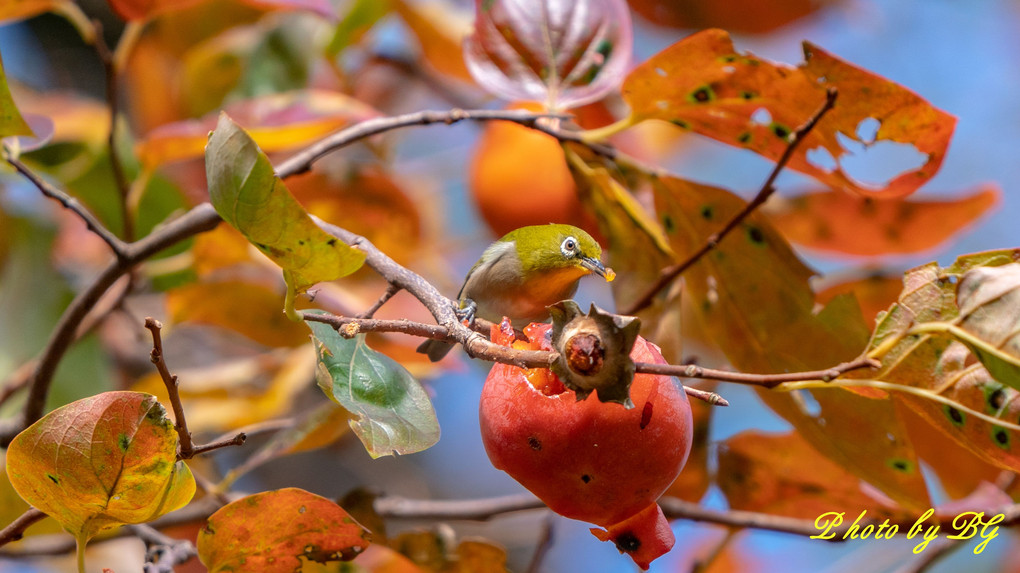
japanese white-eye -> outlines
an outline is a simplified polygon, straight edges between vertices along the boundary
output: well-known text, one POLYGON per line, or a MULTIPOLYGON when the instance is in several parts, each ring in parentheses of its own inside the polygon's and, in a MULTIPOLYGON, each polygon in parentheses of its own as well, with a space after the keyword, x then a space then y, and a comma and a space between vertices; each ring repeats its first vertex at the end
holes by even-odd
MULTIPOLYGON (((571 297, 577 290, 579 278, 594 272, 611 282, 616 274, 604 266, 600 260, 602 250, 598 242, 582 229, 567 224, 550 224, 522 227, 510 232, 489 246, 468 272, 457 298, 459 302, 459 315, 467 317, 477 316, 492 322, 500 322, 504 316, 510 318, 513 324, 522 327, 531 322, 543 321, 549 317, 548 306, 571 297)), ((418 351, 428 355, 432 361, 437 361, 447 354, 454 345, 440 340, 428 340, 419 346, 418 351)))

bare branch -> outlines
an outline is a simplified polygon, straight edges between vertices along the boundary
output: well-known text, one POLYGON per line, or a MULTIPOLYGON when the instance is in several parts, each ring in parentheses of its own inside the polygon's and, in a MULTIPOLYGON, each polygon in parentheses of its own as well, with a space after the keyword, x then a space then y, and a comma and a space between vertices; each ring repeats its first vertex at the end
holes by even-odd
POLYGON ((175 416, 175 429, 179 436, 178 459, 190 459, 194 454, 194 446, 191 433, 188 429, 184 412, 179 393, 179 383, 177 377, 170 372, 165 362, 161 336, 162 323, 151 317, 146 317, 144 323, 145 328, 151 332, 153 347, 150 353, 150 360, 156 367, 167 389, 169 400, 175 416))
POLYGON ((637 363, 637 372, 671 375, 680 377, 713 380, 772 388, 782 383, 815 380, 830 381, 849 371, 867 368, 875 368, 880 365, 876 360, 864 357, 823 370, 775 374, 753 374, 710 369, 691 364, 685 365, 678 365, 647 363, 637 363))
POLYGON ((100 20, 93 19, 92 24, 95 36, 94 42, 96 51, 104 68, 106 100, 109 113, 109 121, 107 139, 107 145, 111 169, 120 198, 119 202, 123 224, 123 235, 130 242, 134 237, 134 226, 129 204, 130 184, 127 179, 117 148, 116 131, 119 104, 118 83, 118 72, 115 58, 105 40, 103 36, 103 29, 100 20))
POLYGON ((372 307, 359 314, 359 318, 372 318, 377 311, 387 302, 401 290, 399 286, 393 284, 389 284, 387 289, 373 305, 372 307))
POLYGON ((27 528, 46 517, 48 515, 33 507, 27 510, 20 516, 1 530, 0 531, 0 547, 8 543, 20 540, 27 528))
POLYGON ((162 323, 151 317, 146 317, 144 325, 151 333, 153 341, 153 348, 150 354, 150 359, 157 369, 167 389, 169 399, 175 418, 175 428, 179 437, 177 459, 190 459, 199 454, 230 446, 240 446, 246 441, 246 434, 242 432, 229 439, 221 440, 197 447, 193 442, 191 434, 188 428, 184 411, 179 392, 179 383, 177 377, 170 372, 165 362, 161 336, 162 323))
POLYGON ((28 180, 45 196, 58 202, 64 207, 79 217, 90 231, 106 242, 112 251, 118 259, 124 259, 126 250, 126 244, 111 232, 87 209, 76 199, 55 186, 49 183, 33 171, 19 159, 6 152, 3 153, 5 161, 13 167, 28 180))
POLYGON ((197 206, 184 215, 169 223, 140 240, 125 246, 124 257, 113 262, 98 275, 94 281, 76 296, 61 316, 40 356, 30 382, 28 398, 19 416, 0 424, 0 447, 6 447, 14 436, 42 416, 51 382, 58 364, 74 339, 79 326, 91 310, 114 282, 138 264, 160 251, 196 234, 213 229, 221 220, 210 204, 204 203, 197 206))
POLYGON ((174 566, 182 564, 197 556, 197 549, 190 541, 175 539, 166 535, 152 527, 144 524, 124 526, 134 535, 146 544, 146 561, 143 569, 144 573, 174 573, 174 566))
POLYGON ((462 500, 427 500, 398 497, 378 497, 374 503, 374 508, 380 517, 431 520, 447 520, 451 519, 484 521, 499 515, 512 512, 546 508, 545 504, 530 493, 489 498, 462 500))
POLYGON ((644 294, 628 307, 620 310, 621 314, 632 315, 648 307, 660 291, 670 284, 685 271, 718 245, 720 241, 738 226, 771 196, 775 191, 774 182, 792 157, 794 152, 805 137, 817 124, 822 117, 834 106, 838 93, 834 87, 827 89, 825 103, 804 123, 791 133, 786 148, 754 198, 735 216, 730 220, 717 232, 708 237, 702 246, 681 263, 662 269, 658 279, 644 294))
MULTIPOLYGON (((447 111, 422 111, 396 116, 371 119, 359 123, 335 133, 309 146, 286 160, 277 167, 276 172, 279 177, 284 178, 309 171, 314 162, 333 151, 365 138, 396 129, 414 126, 425 126, 435 124, 451 124, 466 120, 483 121, 501 120, 514 122, 530 127, 539 128, 539 120, 546 118, 567 118, 571 116, 553 113, 536 113, 523 110, 466 110, 454 109, 447 111)), ((584 144, 578 137, 570 137, 569 133, 545 126, 541 130, 557 137, 563 136, 563 140, 574 141, 584 144)))
POLYGON ((533 555, 525 572, 526 573, 538 573, 541 569, 541 565, 546 555, 551 548, 555 540, 554 531, 553 529, 555 516, 550 512, 543 520, 540 535, 533 555))

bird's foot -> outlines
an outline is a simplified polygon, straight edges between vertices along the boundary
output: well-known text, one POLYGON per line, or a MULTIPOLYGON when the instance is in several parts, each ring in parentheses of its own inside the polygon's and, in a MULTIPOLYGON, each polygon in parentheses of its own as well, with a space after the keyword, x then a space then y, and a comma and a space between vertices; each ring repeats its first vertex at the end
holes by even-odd
POLYGON ((477 311, 477 305, 472 299, 466 299, 461 302, 459 307, 455 308, 455 313, 457 317, 461 322, 461 323, 470 328, 474 324, 476 309, 477 311))

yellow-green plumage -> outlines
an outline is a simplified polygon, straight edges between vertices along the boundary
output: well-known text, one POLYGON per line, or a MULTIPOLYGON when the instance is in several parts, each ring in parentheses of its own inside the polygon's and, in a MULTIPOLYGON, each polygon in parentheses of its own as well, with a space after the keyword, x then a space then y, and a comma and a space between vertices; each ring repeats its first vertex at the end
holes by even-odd
MULTIPOLYGON (((569 299, 576 291, 580 278, 593 272, 612 280, 612 271, 607 271, 600 261, 601 247, 588 233, 579 228, 564 223, 524 227, 512 231, 489 246, 468 273, 458 296, 461 308, 466 308, 473 302, 475 306, 475 315, 493 322, 500 322, 505 315, 517 326, 548 318, 549 313, 546 307, 562 300, 569 299)), ((428 354, 434 361, 443 357, 453 346, 449 343, 431 340, 420 345, 419 351, 428 354)))

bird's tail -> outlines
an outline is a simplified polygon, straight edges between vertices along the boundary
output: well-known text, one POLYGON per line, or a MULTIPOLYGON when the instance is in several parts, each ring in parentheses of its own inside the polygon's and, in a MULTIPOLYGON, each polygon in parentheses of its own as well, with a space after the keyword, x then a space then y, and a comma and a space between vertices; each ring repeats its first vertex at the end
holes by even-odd
POLYGON ((418 346, 417 352, 427 355, 432 362, 437 362, 447 355, 455 345, 449 342, 432 339, 428 339, 418 346))

